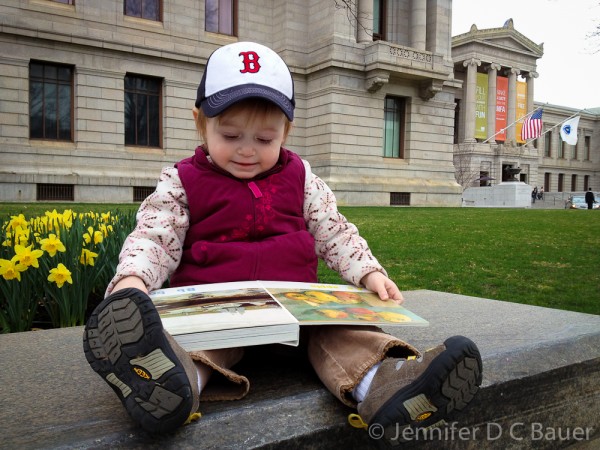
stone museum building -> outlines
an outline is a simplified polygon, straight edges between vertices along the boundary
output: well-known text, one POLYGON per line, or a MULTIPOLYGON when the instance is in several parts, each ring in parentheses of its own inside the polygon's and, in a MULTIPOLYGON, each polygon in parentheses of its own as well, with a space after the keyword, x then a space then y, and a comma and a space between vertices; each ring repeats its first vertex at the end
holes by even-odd
POLYGON ((519 33, 510 19, 495 29, 480 30, 474 25, 468 33, 451 37, 452 0, 203 0, 0 0, 0 201, 139 202, 153 190, 161 169, 191 155, 199 141, 191 112, 204 65, 211 52, 227 43, 249 40, 259 42, 276 50, 290 66, 296 89, 295 125, 286 146, 309 161, 315 173, 328 183, 342 205, 460 206, 462 190, 469 186, 503 181, 508 168, 520 168, 521 181, 558 192, 600 188, 600 109, 581 112, 568 107, 535 103, 536 62, 543 57, 543 47, 519 33), (543 134, 537 139, 522 143, 518 124, 509 125, 540 106, 543 110, 543 134), (574 114, 580 114, 577 146, 566 145, 560 139, 557 125, 574 114))
POLYGON ((464 187, 504 181, 509 178, 508 169, 520 167, 519 180, 533 186, 544 187, 546 192, 563 192, 586 191, 589 186, 599 191, 600 147, 600 108, 582 111, 566 107, 535 102, 536 61, 543 56, 543 47, 531 41, 516 30, 510 19, 500 28, 478 30, 474 24, 469 32, 452 38, 452 54, 455 78, 462 81, 462 88, 456 94, 454 157, 457 181, 464 187), (541 112, 543 127, 538 139, 521 140, 522 118, 535 111, 541 112), (561 122, 574 116, 580 116, 576 145, 565 144, 559 136, 561 122))

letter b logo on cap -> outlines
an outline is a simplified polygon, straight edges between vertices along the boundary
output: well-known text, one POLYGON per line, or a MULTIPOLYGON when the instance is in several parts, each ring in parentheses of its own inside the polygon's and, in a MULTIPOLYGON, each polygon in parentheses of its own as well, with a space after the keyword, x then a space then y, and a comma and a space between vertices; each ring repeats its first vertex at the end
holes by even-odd
POLYGON ((246 52, 240 52, 239 55, 243 58, 242 62, 245 67, 239 73, 258 73, 261 67, 258 61, 260 59, 257 53, 253 51, 248 51, 246 52))

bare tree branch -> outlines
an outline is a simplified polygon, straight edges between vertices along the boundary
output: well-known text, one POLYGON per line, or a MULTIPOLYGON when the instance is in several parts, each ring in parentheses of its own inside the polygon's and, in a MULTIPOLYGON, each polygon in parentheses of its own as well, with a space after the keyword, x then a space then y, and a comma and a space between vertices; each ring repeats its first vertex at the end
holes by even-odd
POLYGON ((358 12, 358 3, 354 0, 334 0, 334 2, 336 9, 345 9, 348 20, 352 27, 356 25, 365 31, 366 35, 373 36, 373 30, 364 26, 365 20, 360 20, 370 18, 366 15, 360 15, 358 12))
MULTIPOLYGON (((591 52, 593 54, 600 52, 600 24, 599 22, 596 26, 596 30, 586 35, 586 39, 588 39, 592 41, 592 45, 591 52)), ((599 1, 598 6, 600 9, 600 3, 599 1)))
POLYGON ((474 144, 459 144, 455 147, 453 159, 455 170, 455 178, 457 183, 461 185, 464 191, 467 187, 472 186, 475 181, 480 177, 479 167, 473 167, 472 163, 474 151, 474 144))

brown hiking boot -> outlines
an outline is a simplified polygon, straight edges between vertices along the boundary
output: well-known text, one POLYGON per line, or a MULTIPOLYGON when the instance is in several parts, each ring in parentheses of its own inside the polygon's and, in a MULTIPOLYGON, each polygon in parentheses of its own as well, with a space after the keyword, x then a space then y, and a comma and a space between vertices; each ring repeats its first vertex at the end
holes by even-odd
POLYGON ((120 290, 109 296, 95 308, 85 327, 83 345, 86 358, 91 366, 109 385, 116 393, 131 417, 147 431, 154 433, 162 433, 172 431, 195 417, 199 406, 198 377, 197 370, 191 358, 162 327, 162 322, 149 296, 136 288, 120 290))
POLYGON ((389 358, 383 361, 376 373, 364 401, 358 404, 358 415, 350 415, 349 420, 352 426, 368 429, 370 437, 382 444, 396 446, 406 439, 402 436, 408 436, 413 439, 419 430, 446 425, 445 419, 454 410, 462 411, 473 398, 482 380, 482 363, 479 351, 476 345, 466 337, 455 336, 446 340, 444 344, 427 351, 421 358, 411 357, 404 359, 389 358))

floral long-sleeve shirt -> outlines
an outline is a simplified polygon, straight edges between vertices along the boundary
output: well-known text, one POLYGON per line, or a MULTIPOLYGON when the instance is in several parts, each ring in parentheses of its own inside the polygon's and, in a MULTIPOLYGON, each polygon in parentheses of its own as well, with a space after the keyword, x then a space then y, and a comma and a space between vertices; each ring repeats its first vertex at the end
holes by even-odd
MULTIPOLYGON (((186 234, 189 227, 189 213, 187 196, 175 167, 167 167, 162 170, 156 190, 142 204, 137 214, 137 226, 124 242, 115 276, 107 288, 106 295, 111 293, 116 283, 127 276, 135 276, 143 280, 149 291, 160 288, 179 265, 186 234)), ((305 175, 303 215, 308 229, 315 239, 315 251, 318 257, 324 260, 328 267, 336 271, 347 281, 358 286, 365 275, 374 271, 386 272, 371 252, 366 242, 359 234, 356 226, 351 223, 338 211, 335 196, 328 186, 312 172, 308 162, 304 161, 305 175)))

